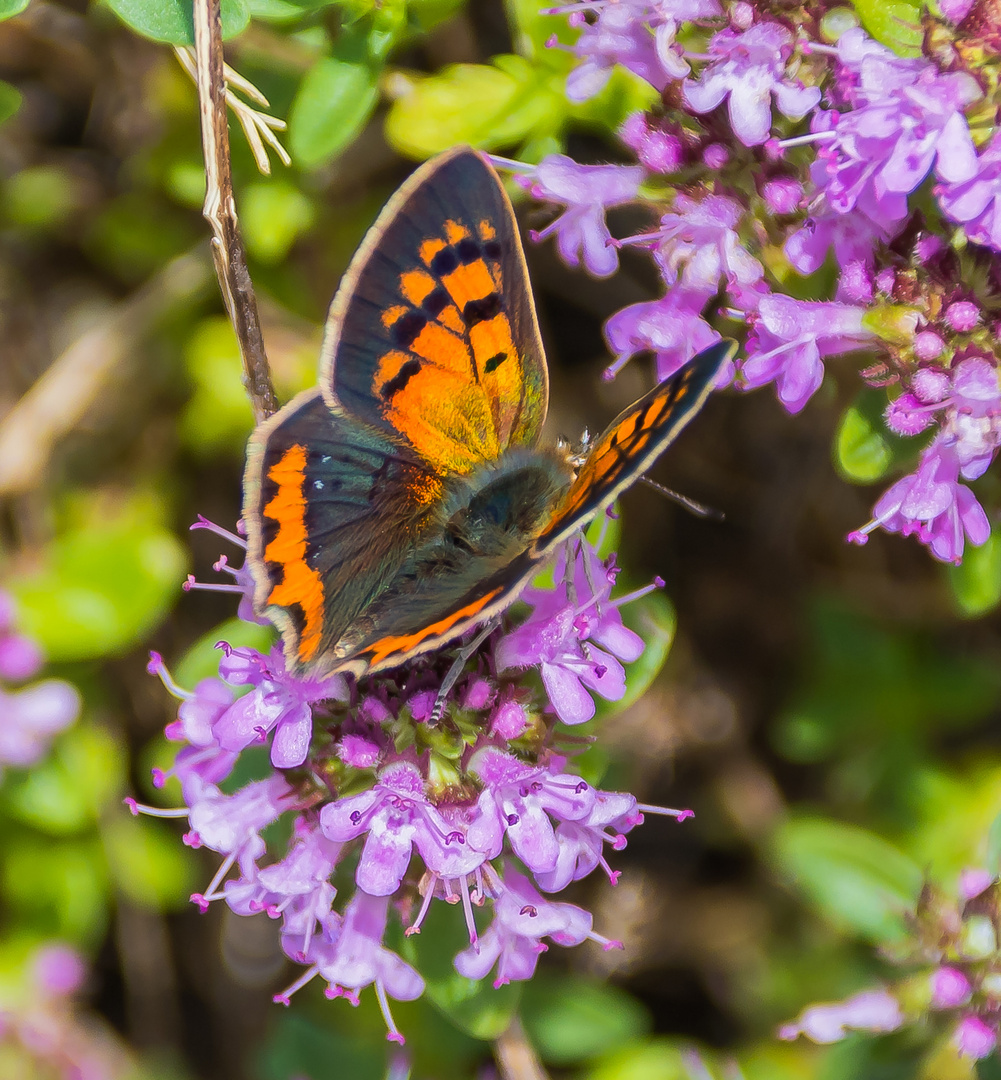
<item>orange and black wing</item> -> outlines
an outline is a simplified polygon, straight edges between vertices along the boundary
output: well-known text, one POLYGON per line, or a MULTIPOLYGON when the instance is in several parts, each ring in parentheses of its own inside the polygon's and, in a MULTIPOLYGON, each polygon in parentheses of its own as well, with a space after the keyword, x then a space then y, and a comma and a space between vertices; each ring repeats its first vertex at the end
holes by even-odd
POLYGON ((532 552, 542 557, 605 508, 652 466, 699 410, 712 389, 721 368, 734 354, 737 345, 729 340, 722 340, 699 353, 684 368, 623 411, 592 446, 580 471, 564 497, 556 506, 552 519, 536 541, 532 552))
POLYGON ((467 475, 511 446, 535 444, 547 410, 547 372, 521 243, 512 207, 494 170, 480 154, 468 148, 456 148, 419 168, 388 204, 359 249, 331 307, 322 354, 320 384, 327 403, 407 443, 439 475, 467 475))
POLYGON ((248 561, 255 583, 255 610, 270 617, 282 632, 287 662, 293 670, 307 668, 318 673, 335 669, 344 655, 336 647, 347 630, 399 574, 413 549, 421 544, 423 533, 442 497, 441 480, 404 445, 341 413, 331 411, 317 388, 303 393, 259 427, 251 439, 246 470, 244 516, 248 538, 248 561))

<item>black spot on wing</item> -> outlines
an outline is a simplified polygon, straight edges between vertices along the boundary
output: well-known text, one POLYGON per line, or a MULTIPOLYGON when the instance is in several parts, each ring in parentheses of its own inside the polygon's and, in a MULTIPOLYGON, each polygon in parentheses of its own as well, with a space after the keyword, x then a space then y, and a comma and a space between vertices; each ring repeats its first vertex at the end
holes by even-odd
POLYGON ((425 327, 428 321, 426 317, 419 311, 409 311, 397 320, 392 326, 391 331, 394 342, 402 348, 409 348, 425 327))
POLYGON ((479 323, 495 317, 501 310, 500 296, 494 291, 484 297, 468 301, 465 305, 463 311, 463 318, 466 325, 471 328, 479 323))
POLYGON ((424 299, 421 306, 424 312, 432 318, 437 318, 440 313, 452 302, 445 288, 437 287, 424 299))
POLYGON ((405 362, 395 376, 382 385, 380 394, 384 400, 389 400, 396 394, 402 391, 406 386, 411 378, 420 371, 421 365, 419 361, 412 359, 405 362))
POLYGON ((467 265, 475 261, 480 258, 480 246, 476 241, 466 236, 455 245, 456 256, 461 264, 467 265))
POLYGON ((485 257, 493 261, 499 261, 502 253, 502 247, 499 241, 494 240, 486 242, 483 246, 483 253, 485 257))
POLYGON ((489 374, 496 370, 503 361, 507 359, 508 355, 506 352, 499 352, 488 359, 484 366, 485 373, 489 374))
POLYGON ((440 277, 449 275, 456 270, 459 264, 458 258, 453 247, 445 247, 434 255, 431 261, 430 268, 433 273, 440 277))

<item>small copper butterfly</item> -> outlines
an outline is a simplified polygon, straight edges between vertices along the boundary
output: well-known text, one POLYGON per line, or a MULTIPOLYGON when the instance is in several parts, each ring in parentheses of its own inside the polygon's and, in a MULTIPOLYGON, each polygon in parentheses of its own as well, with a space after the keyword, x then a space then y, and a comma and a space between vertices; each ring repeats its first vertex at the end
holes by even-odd
POLYGON ((281 629, 289 670, 360 675, 390 668, 452 641, 509 606, 558 545, 588 522, 652 465, 702 405, 734 344, 720 341, 625 410, 591 446, 583 461, 565 448, 538 445, 548 401, 548 374, 516 219, 500 180, 487 160, 471 148, 455 148, 420 167, 389 202, 356 254, 329 311, 317 387, 297 396, 257 428, 249 443, 244 510, 256 610, 281 629))

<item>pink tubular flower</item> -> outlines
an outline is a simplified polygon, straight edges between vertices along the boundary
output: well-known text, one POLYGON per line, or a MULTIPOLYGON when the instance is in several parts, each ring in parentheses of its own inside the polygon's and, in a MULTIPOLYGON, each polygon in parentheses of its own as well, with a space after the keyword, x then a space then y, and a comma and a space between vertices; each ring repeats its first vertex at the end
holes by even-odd
POLYGON ((358 795, 348 796, 324 806, 320 814, 321 828, 328 839, 342 844, 367 833, 356 875, 358 887, 373 896, 388 896, 398 889, 410 863, 412 848, 416 846, 428 868, 436 872, 446 868, 447 876, 463 876, 474 871, 484 860, 483 852, 469 845, 461 831, 453 829, 425 795, 423 778, 416 766, 404 761, 399 761, 383 768, 374 787, 358 795), (452 865, 456 859, 463 865, 452 865))
POLYGON ((722 13, 717 0, 675 0, 669 5, 650 0, 584 0, 548 10, 547 14, 570 14, 570 25, 580 29, 579 40, 569 49, 583 61, 568 75, 566 89, 568 99, 579 104, 603 90, 617 63, 662 91, 672 79, 683 78, 690 70, 675 43, 679 22, 715 18, 722 13), (589 23, 584 16, 589 13, 594 17, 589 23))
POLYGON ((774 95, 777 110, 790 119, 801 119, 819 104, 821 93, 818 87, 808 87, 787 77, 785 68, 793 46, 792 32, 778 23, 762 22, 740 33, 727 28, 714 35, 707 48, 712 59, 697 81, 687 80, 684 85, 684 100, 694 112, 702 114, 712 111, 727 98, 730 122, 737 137, 745 146, 757 146, 766 142, 771 128, 771 100, 774 95))
POLYGON ((595 801, 595 790, 578 776, 560 773, 557 760, 551 763, 549 769, 525 764, 513 756, 488 745, 475 752, 468 769, 483 785, 466 838, 469 845, 490 858, 496 857, 501 851, 505 835, 515 855, 535 874, 554 870, 558 860, 559 849, 551 817, 561 821, 582 819, 590 813, 595 801))
POLYGON ((359 992, 369 985, 373 985, 387 1028, 387 1040, 401 1043, 405 1041, 394 1022, 389 1008, 388 997, 405 1001, 416 1000, 424 991, 424 980, 412 967, 382 944, 388 913, 388 896, 376 897, 357 890, 342 917, 326 919, 323 933, 313 939, 306 957, 312 965, 304 975, 285 991, 275 997, 275 1001, 288 1005, 290 996, 318 974, 328 982, 327 997, 333 998, 342 996, 357 1005, 359 992))
POLYGON ((964 180, 936 185, 935 193, 945 215, 951 220, 962 225, 968 238, 975 243, 1001 251, 1001 158, 1001 133, 995 133, 992 139, 981 151, 977 160, 975 173, 964 180))
POLYGON ((672 211, 662 216, 658 232, 635 240, 649 240, 652 244, 655 257, 665 282, 671 287, 678 282, 694 294, 701 292, 705 301, 716 292, 721 280, 730 285, 751 286, 763 277, 763 267, 742 245, 736 231, 745 215, 745 209, 735 200, 724 196, 708 195, 701 199, 694 199, 679 193, 674 199, 672 211))
POLYGON ((964 109, 982 94, 976 82, 966 73, 942 73, 926 60, 902 60, 857 29, 848 31, 839 39, 837 50, 842 64, 838 78, 853 107, 848 112, 817 115, 812 126, 821 145, 813 176, 836 213, 847 213, 859 205, 877 225, 895 230, 906 213, 906 196, 917 188, 933 168, 940 180, 958 184, 972 179, 977 170, 977 160, 964 109))
POLYGON ((549 948, 541 940, 544 936, 562 946, 575 945, 590 937, 605 944, 611 944, 591 933, 592 917, 587 911, 567 903, 554 903, 543 898, 533 887, 527 878, 509 868, 505 874, 502 890, 494 903, 494 921, 475 946, 459 953, 455 959, 455 966, 461 975, 474 979, 482 979, 497 964, 496 989, 514 980, 529 980, 534 973, 539 955, 549 948))
POLYGON ((607 343, 616 358, 603 374, 606 379, 612 379, 632 357, 641 352, 653 352, 655 360, 657 379, 663 381, 679 370, 698 352, 719 340, 721 336, 702 316, 705 300, 705 294, 675 287, 662 299, 629 305, 612 315, 605 323, 604 332, 607 343))
POLYGON ((804 1010, 796 1021, 781 1027, 778 1032, 779 1039, 791 1040, 803 1034, 815 1042, 823 1044, 832 1043, 845 1038, 849 1030, 861 1030, 879 1033, 892 1032, 902 1025, 904 1018, 897 999, 886 990, 873 990, 860 993, 842 1002, 813 1005, 804 1010))
POLYGON ((800 411, 822 382, 824 373, 823 361, 825 357, 857 349, 873 339, 873 335, 863 327, 864 308, 833 302, 802 301, 776 294, 761 299, 756 320, 747 345, 747 358, 741 370, 744 389, 753 389, 774 381, 781 401, 791 414, 800 411))
POLYGON ((276 768, 292 768, 302 764, 306 757, 312 732, 312 703, 327 700, 347 700, 347 689, 343 676, 336 675, 322 680, 297 677, 287 671, 281 646, 276 646, 267 657, 251 649, 230 649, 225 643, 226 659, 219 667, 222 678, 233 685, 250 684, 251 692, 236 700, 214 723, 212 732, 223 750, 238 751, 253 743, 265 740, 269 732, 275 730, 271 748, 271 759, 276 768))
POLYGON ((955 444, 940 434, 923 453, 918 470, 891 486, 874 506, 872 520, 848 536, 848 541, 865 544, 869 534, 877 527, 906 536, 913 535, 929 547, 933 556, 941 561, 958 563, 962 558, 965 537, 975 546, 983 544, 990 536, 990 525, 985 512, 969 488, 959 483, 960 461, 955 444))
POLYGON ((608 277, 618 268, 618 257, 605 221, 606 208, 630 202, 636 198, 643 175, 642 168, 635 166, 603 165, 580 165, 562 154, 553 154, 526 173, 514 178, 536 198, 565 204, 566 209, 544 229, 531 235, 538 242, 555 233, 560 254, 570 267, 582 264, 596 277, 608 277))

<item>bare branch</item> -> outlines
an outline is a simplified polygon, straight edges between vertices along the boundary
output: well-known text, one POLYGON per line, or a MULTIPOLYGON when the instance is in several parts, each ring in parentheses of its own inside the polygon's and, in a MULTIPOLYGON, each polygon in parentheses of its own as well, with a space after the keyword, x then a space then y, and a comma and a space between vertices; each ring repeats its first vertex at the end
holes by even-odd
POLYGON ((117 367, 135 353, 135 344, 159 317, 181 304, 188 303, 210 284, 210 273, 203 255, 191 253, 175 258, 130 297, 115 307, 104 319, 86 331, 65 349, 0 421, 0 496, 29 491, 40 483, 57 440, 74 429, 102 392, 117 367))
POLYGON ((494 1049, 502 1080, 550 1080, 526 1036, 519 1020, 516 1017, 506 1031, 495 1040, 494 1049))
POLYGON ((203 213, 212 230, 212 254, 223 297, 238 340, 244 365, 245 383, 257 421, 261 420, 278 409, 261 329, 257 303, 247 265, 246 254, 239 230, 233 194, 226 109, 227 105, 219 0, 194 0, 196 81, 200 108, 202 141, 206 170, 206 194, 203 213))

